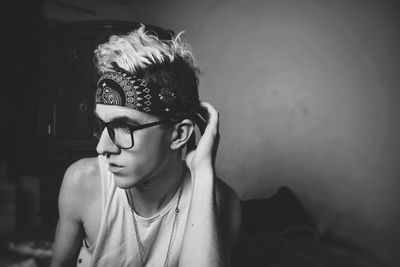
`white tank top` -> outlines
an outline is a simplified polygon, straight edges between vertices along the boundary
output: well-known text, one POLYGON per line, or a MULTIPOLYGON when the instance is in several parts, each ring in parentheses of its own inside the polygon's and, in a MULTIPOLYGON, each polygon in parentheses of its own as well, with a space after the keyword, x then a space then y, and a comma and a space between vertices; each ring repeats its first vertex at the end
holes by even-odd
MULTIPOLYGON (((124 190, 116 186, 114 182, 114 177, 112 173, 108 171, 106 162, 104 156, 99 155, 98 158, 101 172, 102 194, 102 212, 99 232, 97 238, 93 244, 89 247, 83 242, 77 261, 77 266, 105 266, 109 267, 118 266, 140 266, 141 261, 130 207, 124 190)), ((178 198, 179 189, 170 201, 163 209, 153 216, 148 218, 141 217, 135 213, 140 238, 143 248, 144 266, 149 267, 163 267, 165 260, 173 226, 174 218, 174 213, 178 198)), ((172 246, 170 252, 168 264, 169 267, 174 267, 178 266, 180 252, 182 247, 184 232, 190 204, 192 190, 189 170, 184 180, 182 193, 179 205, 179 212, 176 226, 172 240, 172 246)))

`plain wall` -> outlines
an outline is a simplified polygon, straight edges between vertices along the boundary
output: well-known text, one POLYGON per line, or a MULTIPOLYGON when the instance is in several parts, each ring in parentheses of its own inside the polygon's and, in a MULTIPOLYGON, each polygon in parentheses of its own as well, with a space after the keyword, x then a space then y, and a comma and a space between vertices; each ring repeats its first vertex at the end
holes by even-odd
POLYGON ((242 199, 270 196, 281 185, 288 185, 302 201, 318 222, 322 230, 328 230, 344 236, 375 251, 385 258, 393 258, 400 249, 398 226, 400 222, 398 208, 400 188, 399 177, 399 134, 400 32, 399 7, 391 1, 320 1, 304 0, 300 1, 242 0, 221 1, 203 0, 138 1, 128 5, 120 5, 105 1, 76 1, 71 2, 96 10, 97 16, 70 13, 47 6, 47 14, 65 21, 83 19, 114 19, 140 21, 169 28, 177 32, 184 30, 204 73, 200 80, 200 96, 214 105, 220 111, 221 125, 221 138, 217 161, 217 174, 235 189, 242 199))

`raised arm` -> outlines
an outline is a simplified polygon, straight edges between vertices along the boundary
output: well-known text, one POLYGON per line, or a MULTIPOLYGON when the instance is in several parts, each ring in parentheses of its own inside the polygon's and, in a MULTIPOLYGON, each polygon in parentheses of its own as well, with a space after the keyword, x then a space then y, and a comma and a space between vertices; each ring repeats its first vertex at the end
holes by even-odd
POLYGON ((208 103, 202 102, 202 107, 206 109, 208 113, 208 120, 207 125, 197 147, 192 147, 188 144, 188 153, 186 159, 187 164, 191 172, 193 185, 193 191, 185 233, 184 240, 179 263, 180 267, 213 266, 229 266, 232 247, 239 230, 241 213, 239 200, 235 192, 227 185, 216 179, 214 166, 216 153, 219 140, 219 123, 218 112, 208 103))
POLYGON ((80 195, 82 191, 80 180, 82 179, 81 175, 80 164, 75 163, 68 168, 64 176, 59 195, 59 221, 58 221, 53 249, 53 255, 50 267, 67 266, 73 266, 76 264, 76 260, 79 247, 83 237, 80 208, 82 204, 80 195))

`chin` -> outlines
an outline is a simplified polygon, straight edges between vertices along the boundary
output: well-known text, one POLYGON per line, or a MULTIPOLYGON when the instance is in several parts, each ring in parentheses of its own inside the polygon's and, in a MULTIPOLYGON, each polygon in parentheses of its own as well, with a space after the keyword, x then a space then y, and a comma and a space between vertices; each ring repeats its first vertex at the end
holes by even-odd
POLYGON ((115 174, 114 177, 114 182, 116 186, 122 189, 128 189, 136 186, 140 181, 136 179, 130 177, 122 176, 115 174))

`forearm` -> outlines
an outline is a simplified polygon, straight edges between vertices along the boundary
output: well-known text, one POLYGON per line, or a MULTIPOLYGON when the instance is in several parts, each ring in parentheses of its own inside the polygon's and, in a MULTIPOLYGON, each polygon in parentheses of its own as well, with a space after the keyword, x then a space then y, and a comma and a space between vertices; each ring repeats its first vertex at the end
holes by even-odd
POLYGON ((224 257, 224 251, 222 246, 220 228, 215 193, 215 177, 212 167, 208 168, 202 168, 198 171, 192 172, 193 191, 192 196, 183 245, 180 260, 180 266, 184 267, 207 266, 225 266, 224 257))

